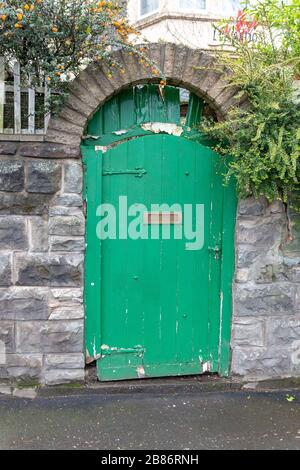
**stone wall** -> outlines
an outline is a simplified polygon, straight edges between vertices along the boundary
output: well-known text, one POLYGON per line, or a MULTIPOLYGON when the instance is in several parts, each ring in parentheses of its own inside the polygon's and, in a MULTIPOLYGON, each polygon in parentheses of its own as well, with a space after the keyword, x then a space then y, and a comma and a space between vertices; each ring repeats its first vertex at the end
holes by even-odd
MULTIPOLYGON (((0 369, 0 380, 19 380, 23 382, 51 384, 84 380, 84 343, 83 272, 85 219, 82 198, 82 166, 78 148, 55 144, 30 142, 0 142, 0 369)), ((236 232, 236 271, 233 289, 232 374, 249 378, 287 377, 300 375, 300 264, 299 196, 296 195, 287 213, 285 207, 279 203, 269 204, 264 200, 248 199, 239 203, 236 232)))
POLYGON ((0 346, 0 380, 15 379, 30 383, 39 382, 50 384, 72 380, 84 380, 83 340, 83 260, 85 223, 82 200, 82 167, 79 158, 79 151, 69 147, 50 144, 32 143, 0 142, 0 346))
POLYGON ((295 197, 287 212, 283 204, 277 203, 268 206, 267 201, 250 199, 240 202, 239 207, 236 232, 236 275, 234 289, 234 303, 232 345, 233 352, 232 365, 232 373, 255 378, 282 377, 300 376, 300 231, 297 225, 299 221, 299 199, 295 197))
MULTIPOLYGON (((21 142, 0 140, 0 379, 34 381, 48 384, 82 380, 84 376, 83 339, 84 315, 83 302, 84 212, 82 197, 82 170, 79 147, 87 121, 100 106, 123 89, 134 84, 160 81, 152 69, 140 63, 137 57, 118 51, 114 57, 123 67, 123 74, 117 69, 113 77, 108 79, 107 69, 100 64, 88 66, 73 82, 69 98, 60 115, 51 119, 47 134, 42 143, 30 136, 20 138, 21 142)), ((233 293, 232 374, 255 378, 300 376, 300 231, 299 198, 296 197, 289 210, 288 224, 285 208, 279 204, 268 205, 264 200, 256 201, 252 199, 240 202, 236 232, 236 276, 233 288, 233 293)), ((247 107, 247 97, 234 87, 228 87, 226 76, 213 68, 214 58, 203 52, 172 44, 150 44, 147 53, 152 61, 159 65, 170 85, 181 86, 204 98, 220 117, 224 118, 233 107, 247 107)))

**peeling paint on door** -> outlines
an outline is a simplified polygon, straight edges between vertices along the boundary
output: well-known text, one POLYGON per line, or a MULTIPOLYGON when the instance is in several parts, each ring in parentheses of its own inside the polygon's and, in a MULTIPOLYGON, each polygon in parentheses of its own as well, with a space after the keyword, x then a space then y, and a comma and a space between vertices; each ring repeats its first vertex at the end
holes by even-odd
POLYGON ((177 124, 167 123, 154 122, 152 123, 146 123, 141 125, 141 128, 147 131, 150 131, 154 133, 154 134, 165 133, 169 135, 173 135, 179 137, 183 134, 183 128, 180 126, 175 125, 177 124))
MULTIPOLYGON (((107 103, 88 130, 90 135, 100 135, 90 148, 91 142, 88 138, 83 146, 87 185, 87 230, 86 297, 87 321, 86 328, 87 358, 97 357, 98 377, 103 381, 165 376, 199 374, 209 372, 228 373, 231 306, 231 285, 233 266, 233 243, 235 204, 234 193, 222 185, 223 161, 211 149, 200 143, 200 137, 180 125, 180 107, 176 100, 177 92, 166 90, 164 104, 154 88, 140 87, 136 92, 127 91, 125 108, 121 98, 117 98, 120 115, 114 114, 107 103), (127 195, 130 204, 141 203, 148 207, 152 204, 201 203, 205 208, 205 242, 202 250, 196 252, 185 249, 185 240, 159 238, 143 240, 98 240, 94 234, 97 223, 96 209, 101 202, 117 205, 120 194, 127 195), (109 124, 104 120, 105 115, 111 117, 109 124), (172 95, 172 104, 167 98, 172 95), (132 96, 132 103, 127 96, 132 96)), ((181 214, 174 213, 168 224, 172 233, 181 221, 181 214)), ((193 107, 199 119, 202 108, 194 98, 193 107)), ((188 122, 193 123, 196 119, 191 110, 188 122)), ((144 220, 151 222, 146 212, 144 220)), ((148 222, 146 226, 150 230, 153 224, 148 222)))

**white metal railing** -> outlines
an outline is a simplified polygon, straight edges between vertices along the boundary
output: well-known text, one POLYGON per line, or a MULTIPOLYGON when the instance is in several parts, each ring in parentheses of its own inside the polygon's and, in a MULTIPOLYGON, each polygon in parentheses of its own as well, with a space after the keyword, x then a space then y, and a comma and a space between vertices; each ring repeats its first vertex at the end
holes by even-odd
POLYGON ((45 134, 47 130, 50 114, 45 111, 49 98, 49 91, 46 80, 44 86, 35 88, 21 86, 21 72, 19 62, 15 61, 12 67, 12 80, 5 82, 5 62, 3 57, 0 57, 0 134, 45 134))

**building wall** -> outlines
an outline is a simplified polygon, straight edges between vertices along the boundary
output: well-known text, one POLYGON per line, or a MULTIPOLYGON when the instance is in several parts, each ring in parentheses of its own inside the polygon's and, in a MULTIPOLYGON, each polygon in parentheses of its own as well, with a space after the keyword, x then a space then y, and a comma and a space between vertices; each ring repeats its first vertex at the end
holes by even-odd
POLYGON ((0 380, 17 380, 27 383, 39 383, 50 384, 84 379, 83 338, 84 317, 83 298, 83 262, 85 222, 83 213, 82 190, 82 168, 79 158, 79 148, 76 153, 64 146, 36 143, 0 142, 0 380))
MULTIPOLYGON (((112 96, 133 83, 157 81, 157 76, 136 58, 116 52, 116 60, 123 61, 125 74, 116 74, 109 82, 105 70, 98 65, 85 69, 74 82, 71 95, 60 116, 51 120, 47 135, 42 142, 35 141, 33 136, 24 136, 17 141, 0 139, 0 380, 17 380, 29 383, 35 382, 50 384, 84 380, 84 336, 83 275, 85 218, 82 194, 82 166, 79 146, 86 122, 99 106, 112 96)), ((296 192, 288 207, 278 203, 270 205, 264 200, 247 199, 239 203, 236 230, 236 271, 233 286, 232 375, 258 379, 300 376, 300 197, 296 192)), ((206 98, 224 116, 233 106, 242 105, 239 90, 230 91, 222 72, 205 71, 199 65, 213 62, 213 58, 202 52, 172 45, 151 44, 148 52, 159 64, 173 86, 183 83, 191 90, 206 98)))
POLYGON ((238 2, 231 2, 228 0, 207 0, 206 4, 207 8, 204 10, 191 11, 178 8, 177 0, 160 0, 159 5, 159 10, 152 14, 142 17, 140 15, 140 0, 128 0, 128 15, 129 21, 142 33, 139 39, 142 43, 144 38, 153 42, 161 41, 172 42, 185 45, 192 48, 213 49, 220 45, 220 37, 213 27, 213 23, 222 18, 227 18, 231 15, 236 15, 238 2))
POLYGON ((295 193, 287 209, 282 203, 276 202, 270 205, 265 199, 257 200, 250 198, 239 203, 236 231, 236 273, 233 294, 234 302, 232 340, 232 374, 256 378, 285 377, 300 376, 300 234, 299 195, 295 193))
MULTIPOLYGON (((0 347, 0 380, 15 380, 27 383, 55 384, 64 382, 84 380, 84 332, 83 273, 85 220, 82 197, 82 167, 79 153, 65 146, 33 142, 0 142, 0 347)), ((264 199, 257 200, 250 198, 239 202, 236 230, 236 268, 233 289, 232 354, 231 374, 256 379, 300 376, 300 233, 299 196, 290 206, 288 222, 292 228, 292 239, 288 238, 286 209, 281 203, 268 204, 264 199)))

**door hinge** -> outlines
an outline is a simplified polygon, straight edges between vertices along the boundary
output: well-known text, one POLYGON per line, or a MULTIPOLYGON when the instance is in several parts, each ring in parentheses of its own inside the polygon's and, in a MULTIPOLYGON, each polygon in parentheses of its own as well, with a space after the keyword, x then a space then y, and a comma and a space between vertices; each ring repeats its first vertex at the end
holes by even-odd
POLYGON ((133 354, 142 355, 145 353, 145 349, 141 346, 137 346, 132 348, 126 348, 110 347, 106 345, 102 345, 101 348, 101 352, 102 356, 120 354, 133 354))
POLYGON ((123 175, 133 175, 138 178, 141 178, 147 174, 147 172, 145 169, 137 167, 133 170, 125 169, 127 170, 113 170, 115 169, 107 170, 103 170, 103 176, 123 175))

